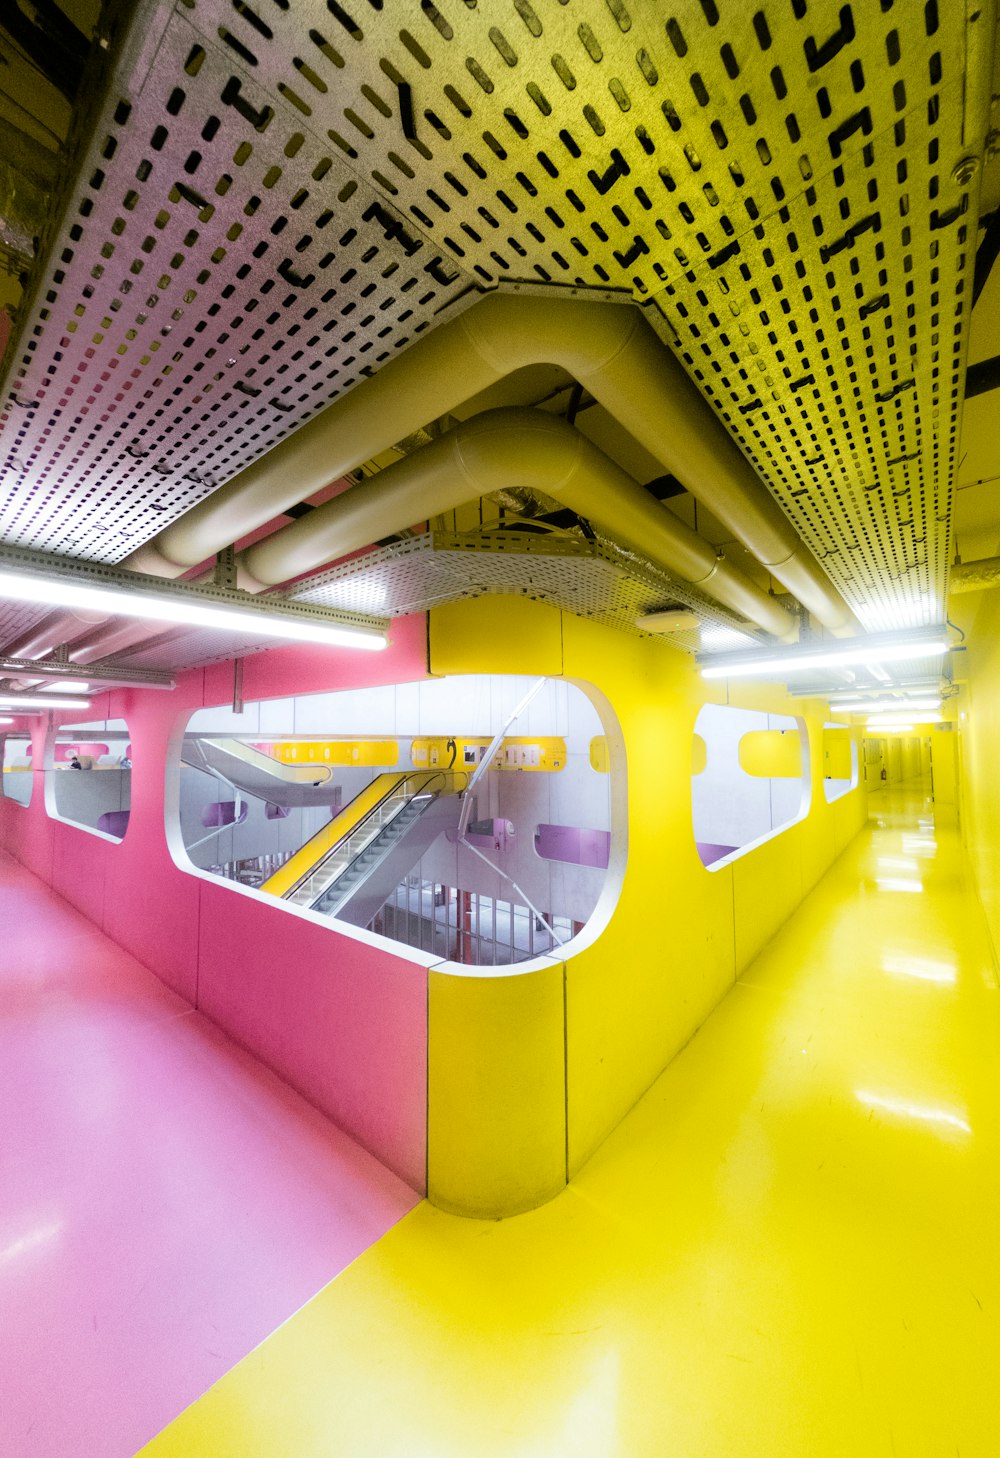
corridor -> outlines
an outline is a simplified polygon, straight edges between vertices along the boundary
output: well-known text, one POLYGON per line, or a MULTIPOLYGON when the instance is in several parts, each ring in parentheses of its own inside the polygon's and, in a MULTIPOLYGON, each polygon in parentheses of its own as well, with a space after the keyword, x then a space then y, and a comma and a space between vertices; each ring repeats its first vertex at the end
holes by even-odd
POLYGON ((460 1220, 422 1203, 143 1451, 146 1458, 562 1458, 940 1458, 995 1458, 1000 1418, 1000 1267, 995 1230, 1000 1188, 1000 1114, 995 1097, 1000 1029, 1000 1001, 982 915, 966 880, 957 830, 934 827, 933 805, 920 785, 871 796, 872 821, 563 1196, 532 1213, 494 1224, 460 1220))
POLYGON ((126 1458, 317 1291, 416 1202, 415 1193, 29 872, 0 851, 0 1455, 11 1458, 126 1458))

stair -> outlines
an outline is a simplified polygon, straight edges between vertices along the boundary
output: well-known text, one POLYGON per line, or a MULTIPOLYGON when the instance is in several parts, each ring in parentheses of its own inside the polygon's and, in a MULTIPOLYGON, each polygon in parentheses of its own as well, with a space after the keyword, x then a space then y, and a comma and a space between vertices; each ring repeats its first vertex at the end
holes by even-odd
POLYGON ((411 825, 421 817, 436 797, 430 794, 421 794, 410 799, 398 813, 339 875, 333 874, 317 897, 314 886, 310 903, 313 909, 323 914, 333 916, 349 901, 354 893, 405 836, 411 825))
POLYGON ((363 927, 401 879, 439 835, 455 827, 468 775, 436 770, 381 776, 328 827, 318 833, 263 887, 289 902, 363 927))

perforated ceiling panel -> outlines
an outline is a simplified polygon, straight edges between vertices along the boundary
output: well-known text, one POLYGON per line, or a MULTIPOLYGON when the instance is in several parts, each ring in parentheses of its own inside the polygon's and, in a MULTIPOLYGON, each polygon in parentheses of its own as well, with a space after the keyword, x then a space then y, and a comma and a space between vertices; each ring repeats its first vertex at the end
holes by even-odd
POLYGON ((225 46, 202 47, 184 12, 171 16, 151 67, 118 79, 71 203, 64 248, 57 250, 0 423, 5 458, 0 537, 7 542, 115 562, 411 340, 469 285, 462 271, 423 240, 400 231, 371 188, 349 169, 337 148, 301 128, 294 107, 252 109, 225 46))
MULTIPOLYGON (((658 299, 683 358, 796 526, 868 628, 885 629, 943 620, 945 587, 976 221, 963 145, 964 16, 959 6, 867 6, 840 9, 840 20, 818 45, 770 45, 750 75, 739 76, 735 124, 761 112, 749 135, 771 172, 742 198, 744 209, 763 215, 757 227, 670 282, 658 299)), ((705 76, 722 81, 718 63, 705 76)))
POLYGON ((46 608, 30 604, 24 604, 0 599, 0 644, 5 644, 14 640, 29 630, 45 616, 46 608))
POLYGON ((67 234, 29 331, 3 433, 9 471, 0 538, 115 562, 434 322, 493 286, 630 292, 682 358, 866 625, 879 629, 941 617, 976 204, 974 170, 960 165, 986 122, 971 116, 981 70, 967 64, 966 6, 931 0, 761 0, 753 5, 691 0, 187 0, 172 13, 150 2, 135 23, 164 33, 119 80, 71 205, 67 234))
POLYGON ((608 543, 590 543, 578 537, 511 532, 473 533, 425 533, 324 572, 294 590, 291 596, 329 608, 372 614, 398 615, 426 610, 444 602, 491 594, 526 595, 636 635, 638 615, 678 605, 688 606, 697 611, 703 630, 670 636, 674 645, 695 653, 705 646, 704 631, 713 650, 753 647, 761 638, 757 631, 713 601, 608 543))

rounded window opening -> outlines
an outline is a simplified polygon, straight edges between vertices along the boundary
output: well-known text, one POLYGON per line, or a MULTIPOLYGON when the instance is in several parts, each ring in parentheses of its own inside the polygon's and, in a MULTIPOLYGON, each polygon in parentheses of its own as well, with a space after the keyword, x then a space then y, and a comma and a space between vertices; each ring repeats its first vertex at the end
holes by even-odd
POLYGON ((240 715, 227 708, 198 710, 189 721, 181 742, 175 853, 183 865, 302 910, 375 933, 431 956, 473 966, 504 966, 551 954, 585 928, 605 890, 611 857, 611 759, 600 714, 582 689, 565 681, 476 675, 246 704, 240 715))
POLYGON ((823 782, 824 796, 827 803, 833 803, 856 788, 859 782, 858 748, 856 735, 848 727, 826 722, 823 729, 823 782))
POLYGON ((2 796, 24 807, 28 807, 31 800, 34 777, 32 771, 32 743, 30 737, 22 733, 13 734, 8 732, 2 738, 2 796))
POLYGON ((810 799, 808 740, 803 721, 790 716, 709 704, 702 707, 695 724, 692 770, 692 821, 698 855, 707 868, 717 869, 795 824, 807 813, 810 799))
POLYGON ((59 820, 119 842, 123 839, 128 828, 131 800, 132 751, 129 731, 124 719, 112 719, 61 726, 53 735, 46 784, 50 813, 59 820))

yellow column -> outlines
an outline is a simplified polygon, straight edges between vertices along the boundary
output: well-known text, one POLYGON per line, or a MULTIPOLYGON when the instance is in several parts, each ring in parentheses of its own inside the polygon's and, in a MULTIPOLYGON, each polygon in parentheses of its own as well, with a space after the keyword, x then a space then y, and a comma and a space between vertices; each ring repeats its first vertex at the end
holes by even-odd
POLYGON ((430 972, 428 1020, 428 1197, 436 1206, 454 1213, 484 1218, 514 1215, 538 1206, 554 1196, 566 1184, 566 1121, 563 963, 550 961, 538 971, 500 976, 430 972))

